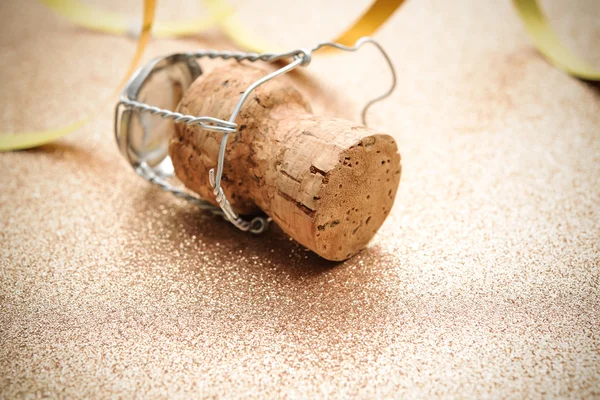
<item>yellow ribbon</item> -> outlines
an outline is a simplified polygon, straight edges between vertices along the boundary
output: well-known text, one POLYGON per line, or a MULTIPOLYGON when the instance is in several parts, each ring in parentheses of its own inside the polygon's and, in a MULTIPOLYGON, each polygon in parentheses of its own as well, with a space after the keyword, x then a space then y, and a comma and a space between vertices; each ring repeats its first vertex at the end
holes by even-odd
MULTIPOLYGON (((220 23, 228 36, 239 46, 246 49, 260 52, 266 50, 269 46, 256 37, 252 36, 236 19, 231 17, 232 9, 225 5, 224 0, 204 0, 211 15, 204 20, 180 21, 167 23, 158 21, 156 28, 152 31, 156 4, 156 0, 145 0, 144 4, 143 25, 138 41, 135 55, 126 74, 116 92, 121 88, 138 65, 144 50, 149 40, 151 31, 157 36, 179 36, 189 34, 210 27, 216 23, 220 23)), ((79 25, 91 29, 116 34, 131 33, 133 29, 131 21, 121 15, 100 10, 75 0, 39 0, 59 14, 79 25)), ((91 114, 60 128, 34 132, 12 133, 0 134, 0 151, 24 149, 39 146, 55 140, 76 130, 85 124, 91 118, 91 114)), ((376 0, 366 13, 351 27, 338 37, 337 41, 344 44, 351 45, 360 37, 372 34, 396 9, 405 0, 376 0)))
POLYGON ((538 49, 550 62, 558 68, 576 77, 587 80, 596 81, 600 81, 600 69, 596 69, 585 61, 574 54, 567 48, 562 43, 557 35, 552 29, 536 0, 513 0, 513 3, 525 25, 527 31, 533 40, 538 49))
MULTIPOLYGON (((233 14, 233 9, 222 0, 203 0, 210 14, 208 18, 185 21, 160 22, 153 24, 156 5, 156 0, 144 0, 143 23, 142 30, 137 43, 136 51, 125 76, 117 89, 117 93, 137 67, 152 32, 157 37, 167 37, 188 35, 218 24, 238 47, 255 52, 273 51, 274 47, 252 33, 233 14)), ((554 65, 572 75, 582 79, 600 81, 600 71, 575 55, 565 47, 550 26, 536 0, 514 0, 512 1, 539 51, 554 65)), ((131 20, 121 15, 96 9, 77 0, 39 0, 55 11, 75 23, 90 29, 116 34, 134 33, 135 27, 131 20)), ((393 13, 406 0, 376 0, 353 24, 333 41, 346 45, 353 45, 360 37, 372 35, 393 13)), ((91 114, 62 128, 33 132, 0 134, 0 151, 22 149, 38 146, 55 140, 81 127, 91 118, 91 114)))
MULTIPOLYGON (((136 36, 139 32, 139 18, 133 18, 117 13, 103 10, 87 3, 83 3, 79 0, 38 0, 55 12, 77 25, 89 29, 117 35, 131 34, 136 36)), ((152 36, 160 38, 183 36, 208 29, 219 24, 234 13, 234 8, 219 0, 211 9, 209 17, 187 20, 167 21, 153 20, 152 36)))
MULTIPOLYGON (((232 14, 232 8, 225 4, 225 0, 204 0, 211 16, 201 20, 162 22, 153 23, 156 5, 156 0, 144 0, 144 7, 142 32, 139 36, 135 55, 125 76, 116 91, 118 92, 138 65, 151 33, 157 36, 180 36, 194 33, 218 23, 235 44, 242 48, 255 52, 273 51, 273 47, 265 43, 259 38, 251 34, 232 14)), ((114 34, 132 33, 134 27, 131 20, 119 14, 104 11, 76 0, 39 0, 44 4, 74 23, 92 30, 98 30, 114 34)), ((338 37, 335 41, 347 45, 353 45, 360 37, 372 35, 405 0, 375 0, 369 9, 354 24, 338 37)), ((12 133, 0 134, 0 151, 24 149, 38 146, 51 142, 76 130, 85 124, 91 118, 91 113, 83 118, 60 128, 34 132, 12 133)))
POLYGON ((371 35, 403 4, 405 0, 375 0, 372 4, 370 8, 366 10, 354 24, 336 38, 333 41, 348 46, 352 46, 362 37, 371 35))
MULTIPOLYGON (((91 113, 79 120, 71 123, 64 127, 42 131, 15 133, 4 133, 0 134, 0 151, 15 150, 24 149, 39 146, 55 140, 79 128, 83 125, 92 117, 91 113)), ((145 0, 144 6, 142 28, 137 44, 134 56, 130 63, 129 67, 121 81, 117 89, 115 94, 111 95, 109 99, 113 99, 120 89, 135 71, 140 61, 146 46, 149 40, 154 18, 156 5, 156 0, 145 0)))
MULTIPOLYGON (((336 37, 333 41, 348 46, 353 46, 357 40, 364 36, 369 36, 382 26, 389 17, 403 4, 405 0, 374 0, 370 7, 349 27, 342 33, 336 37)), ((277 51, 278 46, 269 44, 246 28, 234 14, 221 22, 220 26, 233 43, 246 50, 260 53, 277 51)), ((224 0, 204 0, 205 5, 211 13, 215 12, 224 0)), ((330 47, 328 48, 323 48, 320 53, 333 52, 337 50, 330 47)))

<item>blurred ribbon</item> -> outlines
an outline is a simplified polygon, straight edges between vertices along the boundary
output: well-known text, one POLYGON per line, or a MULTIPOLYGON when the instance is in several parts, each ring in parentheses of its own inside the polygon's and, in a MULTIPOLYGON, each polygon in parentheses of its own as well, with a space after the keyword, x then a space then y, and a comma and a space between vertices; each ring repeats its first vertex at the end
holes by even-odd
MULTIPOLYGON (((135 18, 117 13, 103 10, 90 4, 84 3, 79 0, 38 0, 44 5, 76 25, 89 29, 117 35, 131 34, 136 37, 140 31, 140 23, 139 16, 135 18)), ((221 1, 215 1, 208 17, 189 20, 166 21, 154 20, 152 28, 152 36, 162 38, 183 36, 202 31, 219 24, 234 14, 234 8, 221 1)))
MULTIPOLYGON (((369 36, 376 32, 395 11, 403 4, 405 0, 374 0, 369 8, 350 26, 343 32, 336 37, 333 41, 347 46, 353 46, 356 41, 364 36, 369 36)), ((278 49, 278 46, 266 43, 264 40, 245 27, 243 23, 234 15, 221 22, 220 26, 233 43, 244 50, 256 52, 260 53, 265 52, 276 52, 284 49, 278 49)), ((211 13, 215 11, 224 0, 205 0, 204 3, 211 13)), ((336 48, 323 48, 320 54, 326 53, 337 52, 336 48)))
MULTIPOLYGON (((81 119, 59 128, 41 131, 14 133, 0 133, 0 151, 15 150, 30 148, 39 146, 53 141, 76 130, 86 123, 94 115, 90 113, 81 119)), ((121 88, 135 71, 140 61, 146 46, 150 38, 155 12, 156 4, 156 0, 145 0, 143 14, 142 28, 137 43, 136 50, 127 70, 115 92, 109 99, 113 99, 118 93, 121 88)))
MULTIPOLYGON (((269 44, 245 26, 234 14, 234 8, 224 0, 203 0, 204 5, 208 11, 209 16, 203 19, 171 21, 153 21, 152 36, 160 38, 186 36, 201 32, 216 25, 220 26, 223 31, 238 48, 259 53, 277 51, 277 46, 269 44)), ((135 35, 138 31, 136 20, 117 13, 105 11, 77 0, 38 0, 56 13, 66 18, 75 24, 89 29, 118 35, 129 34, 135 35)), ((356 22, 333 41, 350 46, 363 36, 368 36, 374 33, 394 12, 405 0, 374 0, 370 7, 358 18, 356 22)))
MULTIPOLYGON (((142 28, 138 40, 135 54, 125 75, 115 92, 117 93, 137 67, 152 33, 158 37, 169 37, 190 35, 216 25, 220 26, 233 43, 245 50, 257 52, 274 51, 275 47, 267 43, 247 29, 233 13, 233 8, 226 4, 226 0, 204 0, 204 4, 209 12, 209 17, 188 21, 154 22, 156 0, 144 0, 142 28)), ((555 66, 578 78, 600 82, 600 71, 570 52, 562 43, 550 26, 536 0, 512 0, 528 32, 540 52, 555 66)), ((118 14, 99 10, 78 0, 39 0, 45 5, 77 25, 92 29, 114 34, 135 34, 139 26, 135 21, 118 14)), ((336 37, 333 41, 346 45, 353 45, 360 37, 372 35, 396 10, 406 0, 375 0, 353 25, 336 37)), ((74 131, 83 125, 91 118, 91 113, 85 117, 60 128, 43 131, 18 133, 0 133, 0 151, 23 149, 39 146, 57 139, 74 131)))
MULTIPOLYGON (((139 35, 135 54, 125 75, 116 91, 115 96, 135 70, 151 35, 162 37, 183 36, 199 32, 218 23, 236 45, 246 50, 258 52, 273 51, 272 47, 246 29, 232 13, 232 8, 227 5, 224 0, 203 0, 209 12, 209 17, 197 20, 165 22, 158 21, 154 24, 156 0, 144 0, 144 8, 141 34, 139 35)), ((90 29, 115 34, 135 34, 137 26, 135 21, 116 13, 107 12, 76 0, 39 0, 45 5, 77 25, 90 29)), ((405 0, 375 0, 369 9, 349 28, 336 38, 337 42, 351 46, 359 37, 372 35, 405 0)), ((42 131, 15 133, 0 133, 0 151, 24 149, 38 146, 51 142, 76 130, 88 122, 93 114, 89 114, 83 118, 59 128, 42 131)))
POLYGON ((539 51, 556 67, 580 79, 595 81, 600 81, 600 69, 595 68, 573 53, 563 45, 557 34, 553 31, 539 5, 537 0, 513 0, 513 3, 525 25, 527 31, 533 40, 539 51))

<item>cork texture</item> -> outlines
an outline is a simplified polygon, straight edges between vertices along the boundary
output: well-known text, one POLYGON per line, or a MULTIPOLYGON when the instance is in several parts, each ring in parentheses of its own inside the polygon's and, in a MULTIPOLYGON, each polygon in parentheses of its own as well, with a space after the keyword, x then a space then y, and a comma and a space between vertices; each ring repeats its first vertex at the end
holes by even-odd
MULTIPOLYGON (((147 184, 134 173, 119 154, 112 135, 113 104, 105 104, 135 47, 131 39, 85 32, 51 16, 39 2, 0 1, 2 62, 1 130, 25 131, 58 125, 92 108, 97 116, 75 134, 35 150, 0 154, 0 398, 446 398, 598 398, 600 383, 600 92, 597 86, 576 80, 549 65, 533 48, 509 1, 441 0, 409 0, 376 35, 398 68, 398 89, 388 101, 374 106, 367 117, 370 127, 393 136, 402 154, 402 181, 388 218, 365 250, 344 263, 331 263, 305 250, 276 227, 260 237, 248 235, 147 184)), ((360 54, 314 57, 310 69, 289 76, 310 101, 315 114, 357 121, 363 102, 384 91, 390 79, 376 52, 366 49, 360 54)), ((334 36, 367 2, 346 2, 344 10, 335 4, 251 1, 239 11, 246 19, 255 16, 263 38, 299 47, 334 36)), ((541 1, 567 43, 600 67, 599 1, 541 1)), ((231 44, 215 32, 182 40, 154 40, 144 59, 172 52, 205 48, 231 48, 231 44)), ((201 3, 193 0, 188 14, 159 1, 162 18, 192 17, 201 3)), ((205 71, 222 64, 207 62, 202 65, 205 71)))
MULTIPOLYGON (((374 131, 354 122, 313 115, 307 101, 288 81, 273 80, 257 88, 248 98, 236 119, 239 129, 228 141, 222 183, 223 190, 235 211, 242 214, 264 212, 295 240, 328 260, 339 261, 347 259, 366 247, 391 210, 401 174, 400 158, 395 140, 391 136, 374 131)), ((198 78, 187 91, 177 111, 186 115, 208 115, 228 121, 242 93, 257 80, 268 74, 268 70, 233 62, 198 78)), ((208 178, 210 169, 216 169, 222 133, 178 123, 171 140, 169 151, 177 176, 190 189, 217 204, 208 178)))

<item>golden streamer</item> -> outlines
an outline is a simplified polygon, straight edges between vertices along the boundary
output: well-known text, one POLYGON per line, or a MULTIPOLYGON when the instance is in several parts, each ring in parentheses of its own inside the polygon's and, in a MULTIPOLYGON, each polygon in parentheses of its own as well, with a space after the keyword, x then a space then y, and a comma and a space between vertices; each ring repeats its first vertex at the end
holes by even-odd
MULTIPOLYGON (((60 128, 41 131, 14 133, 0 133, 0 151, 15 150, 30 148, 39 146, 53 141, 76 130, 86 123, 92 117, 91 113, 79 120, 60 128)), ((138 39, 135 53, 126 73, 123 77, 116 91, 107 101, 113 99, 135 71, 140 61, 146 46, 149 41, 155 13, 156 0, 145 0, 144 7, 142 29, 138 39)))
MULTIPOLYGON (((274 47, 267 44, 247 30, 232 14, 232 8, 226 4, 224 0, 204 0, 211 15, 206 19, 187 21, 178 21, 167 23, 158 21, 154 26, 156 0, 145 0, 142 31, 139 37, 135 55, 126 74, 116 91, 118 92, 138 65, 151 33, 157 36, 180 36, 194 33, 219 23, 235 44, 244 49, 258 52, 273 51, 274 47)), ((119 14, 104 11, 76 0, 39 0, 44 4, 74 23, 89 29, 115 34, 132 33, 133 27, 132 21, 119 14)), ((353 45, 360 37, 372 35, 405 0, 375 0, 369 9, 350 27, 334 40, 346 45, 353 45)), ((60 128, 34 132, 12 133, 0 134, 0 151, 24 149, 38 146, 51 142, 80 128, 91 118, 90 114, 83 118, 60 128)))
MULTIPOLYGON (((269 46, 256 37, 252 36, 236 19, 231 17, 232 9, 222 0, 204 0, 210 13, 210 17, 202 20, 165 23, 157 22, 156 29, 152 30, 156 5, 156 0, 145 0, 144 4, 143 25, 138 41, 135 55, 126 74, 116 91, 117 93, 137 67, 152 32, 157 36, 179 36, 193 33, 219 23, 230 38, 239 46, 248 50, 260 52, 265 51, 269 46)), ((100 10, 75 0, 40 0, 46 5, 62 16, 81 26, 114 34, 120 34, 131 33, 133 28, 131 21, 121 15, 100 10)), ((0 151, 24 149, 38 146, 51 142, 80 128, 91 118, 91 113, 83 118, 60 128, 42 131, 0 134, 0 151)), ((405 0, 376 0, 360 19, 335 40, 341 43, 351 45, 360 37, 372 34, 405 0)))
POLYGON ((405 0, 375 0, 367 11, 351 26, 344 32, 337 37, 334 41, 347 46, 353 46, 357 40, 364 36, 370 36, 403 4, 405 0))
POLYGON ((595 68, 582 59, 577 56, 564 46, 555 32, 554 32, 536 0, 513 0, 513 3, 525 25, 527 31, 533 40, 539 51, 556 67, 576 77, 587 80, 596 81, 600 81, 600 69, 595 68))
MULTIPOLYGON (((405 0, 375 0, 371 5, 356 21, 342 33, 336 37, 333 41, 349 46, 353 46, 357 40, 364 36, 369 36, 379 29, 392 14, 403 4, 405 0)), ((221 27, 225 33, 231 40, 237 46, 246 50, 260 53, 265 52, 271 52, 284 51, 278 46, 268 43, 245 27, 245 25, 234 15, 221 22, 221 27)), ((204 0, 205 5, 211 13, 216 11, 224 0, 204 0)), ((336 48, 324 48, 318 53, 336 52, 336 48)))
MULTIPOLYGON (((267 43, 244 27, 233 13, 233 9, 223 0, 203 0, 210 14, 208 18, 185 21, 159 22, 153 25, 156 5, 156 0, 144 0, 143 23, 142 30, 137 42, 136 51, 127 72, 116 91, 117 93, 137 67, 152 33, 158 37, 167 37, 188 35, 218 24, 237 46, 247 50, 257 52, 274 51, 275 47, 267 43)), ((513 0, 514 5, 539 51, 555 66, 578 78, 600 82, 600 71, 575 55, 561 43, 560 39, 552 29, 536 0, 513 0)), ((75 23, 86 28, 116 34, 134 33, 135 27, 131 20, 119 14, 103 11, 75 0, 39 0, 55 11, 75 23)), ((406 0, 375 0, 367 10, 347 29, 333 41, 346 45, 353 45, 360 37, 372 35, 396 10, 406 0)), ((85 117, 60 128, 36 132, 10 133, 0 134, 0 151, 23 149, 38 146, 55 140, 78 129, 91 118, 90 114, 85 117)))
MULTIPOLYGON (((55 12, 77 25, 89 29, 117 35, 133 34, 137 36, 139 32, 139 18, 133 18, 117 13, 103 10, 90 4, 83 3, 79 0, 38 0, 55 12)), ((183 36, 202 31, 218 25, 234 13, 234 8, 219 0, 212 9, 208 17, 189 20, 165 21, 158 20, 153 22, 152 37, 163 38, 183 36)))

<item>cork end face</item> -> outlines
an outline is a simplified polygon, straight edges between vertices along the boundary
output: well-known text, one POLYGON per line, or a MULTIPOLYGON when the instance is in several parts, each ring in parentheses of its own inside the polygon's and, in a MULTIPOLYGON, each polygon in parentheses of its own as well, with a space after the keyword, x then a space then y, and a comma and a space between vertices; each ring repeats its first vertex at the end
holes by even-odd
POLYGON ((314 250, 324 258, 334 261, 341 261, 349 258, 364 248, 377 232, 390 212, 396 195, 401 175, 401 160, 395 140, 390 135, 378 134, 363 138, 355 145, 342 152, 337 166, 324 176, 324 184, 317 197, 318 209, 313 221, 314 250))

